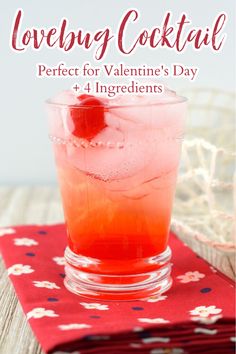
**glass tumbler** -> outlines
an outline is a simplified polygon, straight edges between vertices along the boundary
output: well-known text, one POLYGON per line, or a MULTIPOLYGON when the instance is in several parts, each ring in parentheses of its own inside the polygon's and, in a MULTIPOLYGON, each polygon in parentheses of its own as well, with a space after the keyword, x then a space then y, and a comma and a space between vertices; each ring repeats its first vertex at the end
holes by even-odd
POLYGON ((184 129, 186 112, 186 99, 175 95, 160 102, 135 99, 131 96, 125 100, 125 104, 115 104, 107 100, 102 104, 97 100, 91 100, 90 104, 71 104, 47 100, 47 108, 49 119, 49 132, 54 151, 68 237, 68 245, 65 250, 65 285, 71 292, 95 299, 114 300, 128 300, 141 299, 160 294, 171 288, 171 251, 168 245, 168 239, 172 208, 184 129), (82 130, 90 133, 80 134, 82 130))

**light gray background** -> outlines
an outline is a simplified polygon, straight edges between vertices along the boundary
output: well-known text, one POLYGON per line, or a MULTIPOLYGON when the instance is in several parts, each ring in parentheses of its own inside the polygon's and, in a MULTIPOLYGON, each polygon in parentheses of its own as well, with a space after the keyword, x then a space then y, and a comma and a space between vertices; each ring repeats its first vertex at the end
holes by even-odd
POLYGON ((138 49, 133 56, 125 57, 118 54, 113 45, 103 62, 112 62, 117 63, 122 61, 128 64, 137 65, 145 63, 151 65, 158 65, 162 63, 169 65, 174 62, 179 62, 187 65, 198 66, 200 71, 194 83, 180 79, 171 79, 167 81, 168 86, 177 90, 181 88, 191 88, 195 86, 220 88, 224 90, 234 91, 235 83, 235 4, 236 0, 207 0, 203 1, 189 0, 170 0, 156 1, 152 0, 126 1, 122 0, 116 1, 105 0, 95 1, 90 0, 86 1, 74 0, 67 1, 51 0, 32 1, 24 2, 15 0, 7 2, 0 1, 0 31, 1 35, 0 46, 1 101, 0 110, 1 123, 0 128, 0 184, 18 184, 55 183, 55 171, 51 149, 47 134, 47 122, 44 104, 45 99, 74 84, 75 79, 38 79, 35 75, 37 62, 43 62, 49 65, 55 65, 60 61, 64 61, 69 65, 80 65, 86 61, 92 61, 92 51, 88 52, 78 48, 66 54, 56 49, 50 49, 44 48, 39 52, 28 49, 24 54, 15 54, 9 47, 9 41, 12 23, 16 10, 21 6, 24 11, 23 28, 34 26, 39 27, 57 25, 62 17, 67 17, 70 22, 70 28, 81 28, 93 31, 108 25, 115 31, 122 15, 129 8, 135 7, 141 11, 141 18, 129 33, 132 35, 143 27, 150 28, 161 23, 164 13, 170 9, 173 13, 173 21, 177 20, 182 12, 186 12, 195 26, 206 26, 212 23, 218 13, 224 11, 228 14, 228 21, 225 31, 228 36, 222 51, 217 54, 206 48, 198 52, 190 48, 182 54, 177 54, 173 51, 164 49, 150 50, 146 48, 138 49))

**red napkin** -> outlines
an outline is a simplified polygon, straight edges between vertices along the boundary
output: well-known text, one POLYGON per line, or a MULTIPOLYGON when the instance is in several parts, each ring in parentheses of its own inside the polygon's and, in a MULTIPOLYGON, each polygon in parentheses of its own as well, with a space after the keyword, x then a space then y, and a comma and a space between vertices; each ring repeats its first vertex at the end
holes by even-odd
POLYGON ((22 226, 4 229, 0 229, 0 247, 8 272, 24 311, 35 334, 46 353, 58 353, 71 352, 75 354, 113 354, 124 353, 159 354, 206 353, 223 354, 234 353, 234 293, 233 282, 217 271, 189 249, 172 232, 169 243, 173 253, 173 287, 166 294, 141 301, 114 302, 102 301, 98 302, 75 295, 66 290, 63 284, 64 272, 64 260, 63 255, 66 244, 66 234, 64 225, 55 225, 51 226, 22 226))

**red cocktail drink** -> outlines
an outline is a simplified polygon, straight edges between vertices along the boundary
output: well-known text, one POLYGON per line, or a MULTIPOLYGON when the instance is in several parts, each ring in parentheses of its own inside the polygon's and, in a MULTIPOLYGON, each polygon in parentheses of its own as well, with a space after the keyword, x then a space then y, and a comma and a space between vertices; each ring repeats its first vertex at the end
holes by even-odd
POLYGON ((112 299, 137 299, 164 292, 171 286, 170 267, 170 250, 167 246, 173 200, 180 154, 186 107, 186 100, 172 93, 168 91, 162 98, 133 96, 121 97, 111 101, 86 95, 76 97, 69 91, 48 104, 49 114, 50 135, 53 143, 68 235, 68 246, 65 252, 65 257, 67 262, 65 284, 68 289, 76 293, 95 298, 112 299))

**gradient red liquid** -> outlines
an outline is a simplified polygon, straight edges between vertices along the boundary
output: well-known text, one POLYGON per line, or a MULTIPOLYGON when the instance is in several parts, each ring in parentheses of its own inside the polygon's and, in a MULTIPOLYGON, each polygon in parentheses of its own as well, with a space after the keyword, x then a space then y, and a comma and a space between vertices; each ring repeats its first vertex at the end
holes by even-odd
MULTIPOLYGON (((73 292, 87 296, 114 299, 141 298, 153 293, 161 293, 171 287, 170 266, 170 252, 167 248, 172 208, 181 148, 186 104, 173 93, 168 93, 171 103, 153 104, 145 104, 141 106, 108 106, 101 116, 99 128, 89 137, 89 121, 99 117, 93 115, 93 109, 87 106, 51 105, 49 111, 49 129, 52 137, 56 161, 68 236, 68 249, 65 253, 67 263, 65 284, 73 292), (86 137, 80 139, 78 135, 86 132, 86 137)), ((137 98, 143 102, 146 98, 137 98)), ((125 98, 129 104, 130 99, 125 98)))
MULTIPOLYGON (((68 234, 69 247, 74 253, 99 260, 99 266, 87 268, 87 271, 94 271, 109 274, 127 274, 152 270, 153 266, 146 260, 153 257, 163 252, 167 247, 172 205, 175 187, 177 168, 142 184, 124 191, 113 191, 106 188, 109 182, 95 180, 92 176, 87 175, 75 168, 67 161, 64 146, 55 146, 55 151, 58 170, 58 174, 61 191, 68 234)), ((132 178, 127 181, 128 185, 132 185, 132 178)))

